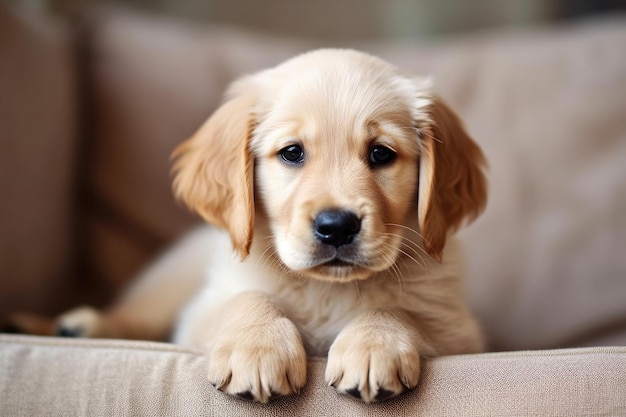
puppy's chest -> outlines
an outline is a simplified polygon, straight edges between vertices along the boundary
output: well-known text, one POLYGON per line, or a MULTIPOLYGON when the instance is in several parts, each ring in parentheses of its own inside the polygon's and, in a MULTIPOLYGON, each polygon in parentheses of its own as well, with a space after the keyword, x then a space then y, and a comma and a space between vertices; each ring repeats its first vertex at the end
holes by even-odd
POLYGON ((391 283, 367 282, 340 284, 307 280, 285 283, 278 288, 273 296, 275 300, 299 329, 309 355, 318 356, 326 355, 330 346, 337 335, 348 323, 361 313, 368 310, 386 307, 403 307, 399 304, 411 304, 406 295, 401 294, 399 286, 391 283))

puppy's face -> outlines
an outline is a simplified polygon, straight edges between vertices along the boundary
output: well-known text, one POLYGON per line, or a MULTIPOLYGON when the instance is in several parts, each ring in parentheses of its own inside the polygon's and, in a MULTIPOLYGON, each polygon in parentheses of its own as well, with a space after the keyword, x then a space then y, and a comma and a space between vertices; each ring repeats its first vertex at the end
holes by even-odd
POLYGON ((394 67, 376 58, 353 51, 321 50, 297 57, 277 67, 240 80, 231 88, 231 97, 194 136, 177 150, 175 189, 178 195, 210 222, 226 228, 230 233, 235 247, 243 257, 247 256, 252 239, 254 226, 254 199, 261 200, 271 231, 271 248, 283 264, 298 274, 329 281, 348 281, 368 278, 375 272, 392 268, 400 253, 419 258, 421 250, 440 260, 447 233, 481 209, 485 199, 484 180, 480 171, 482 156, 451 111, 429 92, 424 83, 401 75, 394 67))
POLYGON ((419 146, 416 124, 411 110, 414 100, 398 85, 393 73, 378 61, 361 58, 355 62, 337 59, 326 62, 291 62, 266 76, 264 96, 269 104, 262 114, 252 136, 251 149, 256 161, 256 186, 270 224, 276 251, 282 262, 293 271, 324 280, 341 281, 367 278, 374 272, 389 268, 396 260, 402 241, 408 217, 416 217, 419 146), (385 76, 371 76, 376 69, 385 76))

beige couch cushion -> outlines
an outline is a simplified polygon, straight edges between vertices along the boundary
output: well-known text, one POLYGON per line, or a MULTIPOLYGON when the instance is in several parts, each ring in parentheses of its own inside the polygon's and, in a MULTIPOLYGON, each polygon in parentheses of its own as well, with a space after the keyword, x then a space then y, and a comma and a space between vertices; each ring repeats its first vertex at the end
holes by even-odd
MULTIPOLYGON (((411 71, 434 74, 437 89, 458 109, 490 158, 491 200, 485 217, 464 232, 469 256, 469 297, 498 348, 557 346, 595 331, 609 330, 589 343, 623 343, 625 309, 624 207, 625 58, 617 53, 625 42, 625 25, 605 23, 538 33, 449 43, 434 48, 422 46, 361 45, 411 71)), ((309 382, 301 394, 263 406, 223 396, 206 381, 206 358, 199 352, 156 343, 0 336, 0 415, 271 415, 521 415, 626 415, 626 348, 595 348, 446 357, 426 362, 418 390, 383 404, 367 405, 337 394, 323 383, 324 359, 312 359, 309 364, 309 382)), ((89 214, 93 265, 105 283, 120 284, 159 248, 190 224, 192 219, 171 202, 166 162, 171 147, 194 130, 211 111, 226 80, 245 72, 269 65, 310 46, 243 33, 201 28, 129 15, 114 15, 100 21, 93 35, 94 132, 98 139, 86 166, 92 166, 89 214)), ((58 233, 68 220, 65 200, 54 199, 68 188, 46 163, 66 161, 66 121, 72 114, 37 102, 37 95, 30 102, 40 122, 11 124, 12 119, 1 120, 6 129, 25 129, 27 139, 17 145, 0 136, 3 148, 29 144, 33 137, 59 146, 49 158, 30 159, 26 148, 4 160, 4 148, 0 160, 1 180, 24 174, 24 190, 34 190, 37 205, 51 210, 29 211, 12 183, 1 184, 12 200, 3 204, 1 242, 22 242, 11 237, 24 232, 23 254, 38 254, 24 283, 0 280, 3 308, 12 300, 6 284, 42 288, 40 279, 57 270, 58 263, 38 260, 63 259, 65 237, 58 233), (58 255, 45 257, 55 242, 58 255), (50 168, 31 178, 33 168, 50 168), (47 225, 35 222, 42 215, 47 225)), ((49 82, 31 85, 29 80, 47 80, 44 72, 32 77, 30 64, 15 79, 12 97, 37 85, 53 88, 49 82)), ((30 50, 41 50, 41 39, 20 28, 30 50)), ((15 28, 0 9, 0 36, 15 28)), ((1 46, 15 54, 20 36, 1 46)), ((51 298, 53 293, 33 293, 28 300, 51 298)), ((66 75, 54 75, 60 89, 67 85, 66 75)), ((1 109, 0 116, 13 115, 11 106, 1 109)), ((34 54, 26 62, 39 62, 34 54)))
POLYGON ((93 115, 93 131, 88 176, 91 188, 86 209, 87 222, 85 226, 89 237, 88 260, 91 276, 118 290, 165 245, 191 224, 191 218, 186 211, 177 206, 171 192, 169 174, 169 157, 176 144, 192 133, 191 126, 202 122, 201 109, 210 109, 219 98, 220 92, 213 85, 220 82, 220 69, 203 77, 199 70, 205 62, 200 58, 196 59, 187 46, 174 36, 165 36, 155 31, 133 31, 123 16, 118 19, 95 20, 90 27, 90 81, 93 115), (189 76, 199 82, 198 89, 191 94, 181 85, 186 85, 189 76))
POLYGON ((90 241, 89 252, 90 271, 97 279, 119 288, 164 247, 192 225, 195 219, 173 199, 170 179, 170 156, 174 148, 195 131, 220 103, 226 85, 243 71, 274 64, 301 49, 291 42, 275 42, 262 38, 258 40, 227 29, 202 29, 175 21, 145 18, 130 13, 108 10, 102 14, 94 15, 90 25, 91 85, 93 89, 93 142, 90 167, 91 193, 87 211, 90 241))
POLYGON ((73 227, 72 216, 74 159, 78 121, 76 103, 75 72, 70 38, 62 26, 44 18, 31 16, 27 19, 12 12, 0 3, 0 296, 0 317, 18 308, 43 313, 49 313, 61 307, 67 307, 67 294, 70 288, 71 256, 73 227))
MULTIPOLYGON (((595 22, 528 33, 508 33, 429 45, 360 44, 356 47, 374 52, 412 73, 433 76, 436 89, 458 110, 489 159, 490 200, 484 216, 462 233, 468 254, 468 295, 495 349, 546 348, 588 343, 601 336, 626 345, 626 258, 623 254, 626 243, 626 161, 626 55, 617 53, 626 43, 626 26, 620 20, 595 22)), ((123 220, 122 227, 112 227, 95 214, 94 252, 98 257, 97 268, 108 282, 122 282, 155 252, 150 244, 166 242, 190 224, 190 220, 171 200, 168 172, 168 153, 200 125, 216 106, 227 82, 241 75, 274 64, 298 52, 321 45, 276 39, 244 32, 202 27, 122 13, 112 13, 98 19, 93 45, 97 130, 93 177, 94 193, 123 220)))
POLYGON ((172 345, 143 342, 86 340, 6 336, 0 336, 0 415, 20 417, 51 416, 182 415, 243 416, 374 416, 393 415, 416 416, 624 416, 626 409, 626 348, 597 348, 455 356, 441 358, 425 363, 418 389, 396 399, 377 404, 365 404, 350 397, 339 395, 323 381, 325 361, 321 359, 309 360, 308 382, 299 395, 283 398, 266 405, 247 402, 222 394, 210 385, 206 378, 206 357, 199 352, 185 349, 172 345))
POLYGON ((490 199, 485 213, 476 224, 463 232, 469 267, 469 294, 472 304, 487 327, 495 349, 529 349, 570 346, 613 335, 615 343, 626 344, 626 144, 626 54, 615 53, 626 41, 626 24, 609 20, 513 36, 492 37, 456 45, 460 51, 442 60, 433 70, 436 85, 464 117, 470 130, 483 146, 490 164, 490 199))

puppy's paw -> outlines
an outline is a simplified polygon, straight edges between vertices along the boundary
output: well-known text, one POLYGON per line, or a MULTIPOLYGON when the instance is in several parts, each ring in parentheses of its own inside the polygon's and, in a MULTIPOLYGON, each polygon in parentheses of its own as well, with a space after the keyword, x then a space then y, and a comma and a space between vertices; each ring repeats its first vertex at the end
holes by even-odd
POLYGON ((83 306, 69 311, 59 316, 56 321, 55 332, 57 336, 68 337, 103 337, 103 331, 102 318, 99 312, 91 307, 83 306))
POLYGON ((420 370, 420 359, 418 351, 412 343, 401 336, 396 338, 388 337, 378 337, 377 330, 369 331, 363 331, 359 329, 351 329, 340 334, 330 348, 325 376, 326 382, 340 393, 347 394, 367 402, 382 401, 396 396, 416 386, 419 378, 420 370))
POLYGON ((266 324, 234 330, 228 329, 218 336, 209 353, 209 363, 208 376, 210 383, 223 392, 245 399, 265 403, 274 398, 299 392, 306 382, 306 354, 299 334, 294 324, 286 318, 278 318, 266 324))

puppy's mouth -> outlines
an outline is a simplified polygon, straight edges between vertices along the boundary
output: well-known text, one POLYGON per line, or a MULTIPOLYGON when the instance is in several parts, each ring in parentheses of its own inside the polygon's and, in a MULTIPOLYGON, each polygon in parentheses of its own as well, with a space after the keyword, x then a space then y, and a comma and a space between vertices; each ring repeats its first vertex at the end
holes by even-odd
POLYGON ((366 279, 370 276, 372 272, 365 261, 354 254, 343 254, 339 251, 331 255, 323 256, 319 257, 307 268, 306 273, 314 278, 327 281, 343 282, 366 279))
POLYGON ((365 267, 367 263, 362 255, 358 243, 352 243, 354 244, 344 246, 337 248, 326 245, 319 245, 311 259, 311 263, 310 267, 344 267, 346 268, 365 267))
POLYGON ((322 281, 345 283, 353 281, 366 280, 378 273, 388 268, 395 262, 397 252, 389 249, 395 247, 393 243, 380 239, 373 242, 370 234, 362 233, 345 244, 335 245, 322 242, 318 239, 301 240, 297 239, 277 239, 277 253, 283 264, 297 275, 322 281))
POLYGON ((337 258, 335 258, 328 261, 322 263, 320 266, 335 267, 353 267, 358 266, 352 262, 344 260, 337 258))

